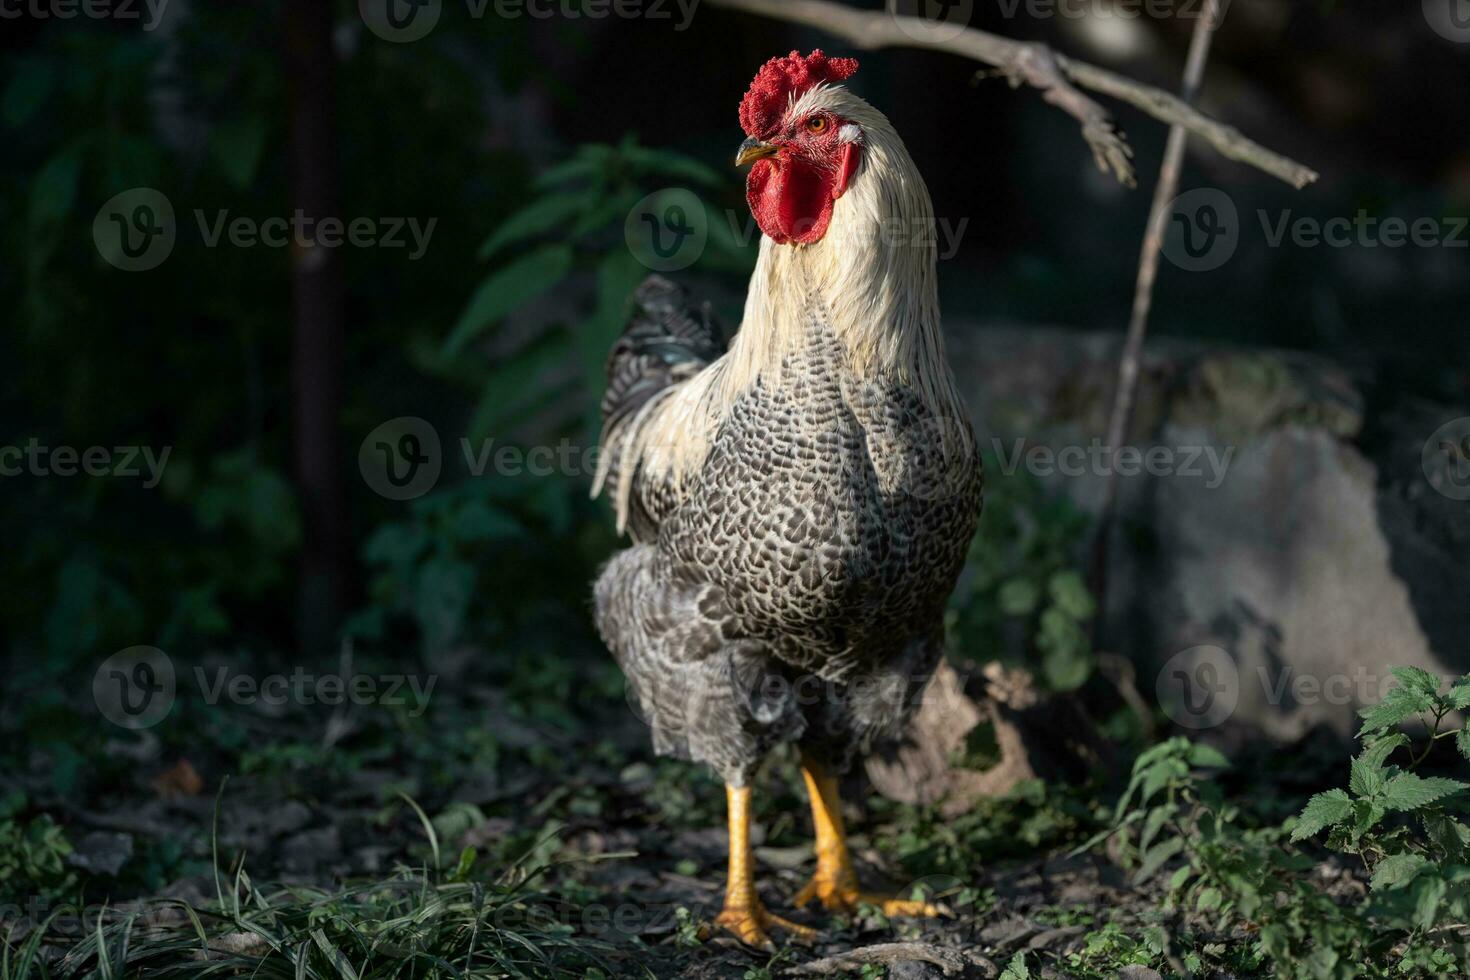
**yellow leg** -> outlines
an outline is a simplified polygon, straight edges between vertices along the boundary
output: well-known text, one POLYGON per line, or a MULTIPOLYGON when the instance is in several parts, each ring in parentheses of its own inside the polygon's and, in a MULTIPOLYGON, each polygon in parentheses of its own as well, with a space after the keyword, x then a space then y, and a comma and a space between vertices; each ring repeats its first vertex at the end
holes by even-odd
POLYGON ((729 840, 729 869, 724 907, 715 921, 717 925, 730 931, 744 943, 770 951, 776 950, 768 932, 772 928, 784 929, 799 938, 809 940, 816 936, 816 930, 786 920, 767 911, 762 904, 755 889, 749 837, 750 788, 727 785, 729 840))
POLYGON ((861 904, 873 905, 889 917, 937 916, 943 913, 942 908, 927 902, 901 899, 894 896, 860 889, 846 842, 837 781, 808 756, 803 754, 802 769, 812 808, 817 866, 811 881, 795 896, 794 904, 800 908, 815 898, 829 911, 850 913, 861 904))

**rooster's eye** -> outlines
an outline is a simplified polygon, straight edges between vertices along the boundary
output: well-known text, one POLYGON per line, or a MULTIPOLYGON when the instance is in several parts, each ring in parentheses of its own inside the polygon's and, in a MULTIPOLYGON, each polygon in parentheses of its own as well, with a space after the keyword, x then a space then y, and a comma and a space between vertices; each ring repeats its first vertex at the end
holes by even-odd
POLYGON ((829 126, 829 122, 825 117, 819 116, 814 116, 806 121, 806 127, 808 131, 814 134, 819 134, 825 132, 829 126))

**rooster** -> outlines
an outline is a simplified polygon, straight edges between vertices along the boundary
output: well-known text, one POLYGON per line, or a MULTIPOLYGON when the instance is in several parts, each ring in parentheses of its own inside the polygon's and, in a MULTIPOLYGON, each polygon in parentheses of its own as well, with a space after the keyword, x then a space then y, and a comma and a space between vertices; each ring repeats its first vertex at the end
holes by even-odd
POLYGON ((861 890, 845 840, 837 780, 875 740, 898 736, 941 657, 943 612, 980 514, 982 474, 973 435, 944 353, 937 299, 932 207, 927 189, 899 136, 884 115, 842 85, 858 62, 817 52, 773 58, 761 68, 739 107, 744 139, 734 163, 749 166, 746 199, 763 234, 739 329, 726 348, 718 323, 668 280, 652 276, 635 293, 635 315, 610 354, 600 462, 592 493, 609 490, 620 530, 633 541, 604 566, 594 587, 596 626, 628 680, 658 753, 707 763, 725 779, 728 805, 729 863, 723 910, 715 921, 747 944, 769 949, 776 927, 807 940, 815 931, 768 912, 756 892, 749 840, 750 782, 760 759, 779 742, 796 742, 813 815, 817 867, 794 901, 843 912, 870 902, 891 916, 936 914, 935 906, 861 890))

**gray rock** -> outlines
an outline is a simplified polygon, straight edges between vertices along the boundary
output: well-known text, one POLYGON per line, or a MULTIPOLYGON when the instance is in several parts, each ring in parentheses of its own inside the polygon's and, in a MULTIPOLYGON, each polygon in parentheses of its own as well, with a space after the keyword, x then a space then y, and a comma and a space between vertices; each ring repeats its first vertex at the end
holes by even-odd
POLYGON ((73 852, 67 856, 68 864, 92 873, 115 876, 132 856, 134 852, 134 837, 128 833, 104 831, 95 831, 86 834, 73 843, 73 852))
MULTIPOLYGON (((1444 676, 1470 671, 1470 589, 1463 572, 1470 539, 1470 502, 1445 493, 1470 477, 1470 464, 1425 450, 1432 433, 1470 408, 1375 404, 1371 415, 1352 375, 1326 359, 1271 351, 1240 351, 1164 339, 1147 345, 1130 444, 1140 449, 1139 473, 1119 476, 1119 518, 1109 549, 1109 604, 1103 647, 1130 655, 1138 667, 1138 687, 1183 728, 1292 740, 1319 724, 1349 736, 1359 707, 1377 702, 1391 685, 1388 666, 1413 664, 1444 676)), ((985 448, 1036 474, 1042 483, 1095 514, 1100 511, 1110 459, 1096 466, 1114 385, 1120 336, 1026 328, 958 331, 951 353, 985 448), (1063 467, 1060 451, 1068 450, 1074 465, 1063 467)))
POLYGON ((940 980, 944 975, 943 971, 938 967, 928 963, 910 960, 895 961, 888 965, 887 972, 888 980, 940 980))
POLYGON ((283 867, 290 873, 309 874, 340 859, 342 855, 340 835, 335 824, 324 827, 302 832, 285 840, 280 847, 280 859, 283 867))

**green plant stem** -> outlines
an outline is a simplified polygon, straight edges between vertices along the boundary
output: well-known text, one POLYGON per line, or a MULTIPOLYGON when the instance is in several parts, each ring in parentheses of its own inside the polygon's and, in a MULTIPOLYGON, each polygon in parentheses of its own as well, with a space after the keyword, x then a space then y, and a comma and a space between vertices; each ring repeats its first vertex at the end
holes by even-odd
POLYGON ((1443 709, 1435 712, 1434 720, 1430 730, 1429 739, 1423 750, 1410 761, 1410 769, 1416 768, 1427 756, 1433 747, 1434 742, 1439 736, 1439 726, 1446 712, 1443 709))

